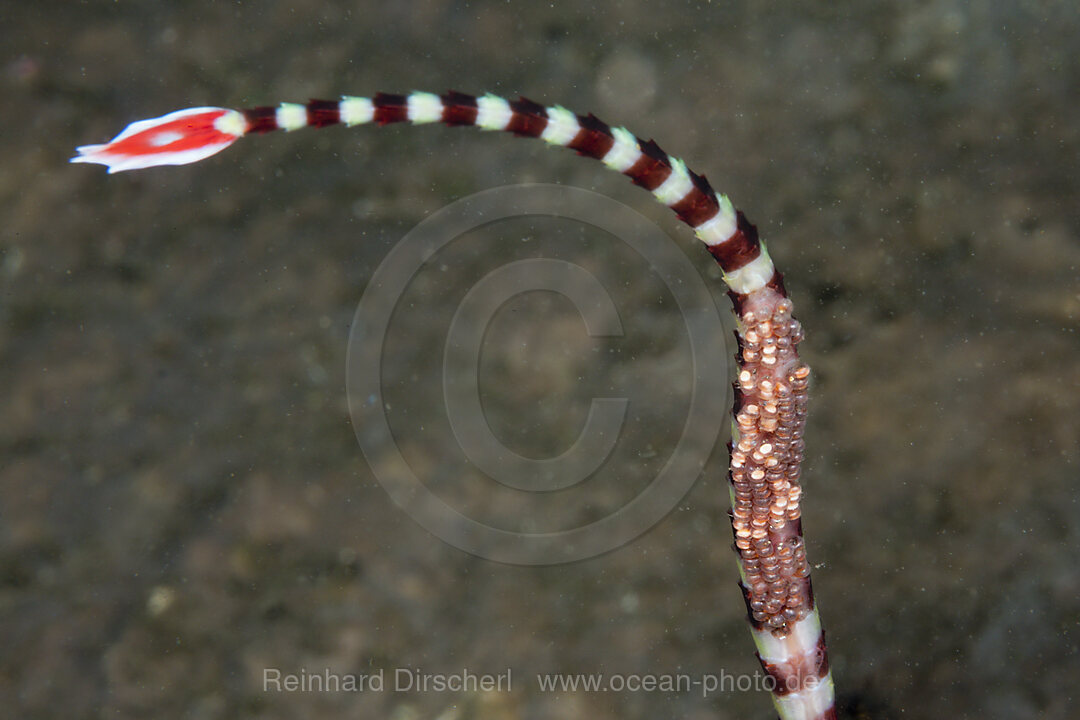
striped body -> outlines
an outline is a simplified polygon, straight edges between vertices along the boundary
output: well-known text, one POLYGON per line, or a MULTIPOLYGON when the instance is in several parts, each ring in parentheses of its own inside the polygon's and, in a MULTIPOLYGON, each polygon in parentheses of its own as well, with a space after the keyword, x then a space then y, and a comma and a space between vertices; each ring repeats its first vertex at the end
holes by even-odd
POLYGON ((437 123, 505 131, 573 149, 625 175, 652 194, 692 228, 722 268, 737 316, 739 349, 729 476, 732 505, 731 518, 743 592, 761 665, 774 684, 774 702, 782 720, 825 720, 836 717, 826 647, 812 592, 801 527, 801 467, 809 369, 799 361, 796 348, 803 335, 782 281, 752 224, 706 181, 651 141, 642 140, 623 128, 609 126, 592 115, 579 116, 560 106, 545 107, 524 98, 512 102, 493 95, 477 97, 455 92, 440 95, 418 92, 407 95, 379 94, 372 98, 349 97, 235 111, 217 108, 199 108, 133 124, 108 144, 82 147, 73 162, 105 163, 112 172, 164 164, 184 164, 212 155, 246 134, 344 124, 437 123))
POLYGON ((539 138, 551 144, 565 146, 596 159, 628 177, 674 211, 681 220, 693 228, 726 273, 725 280, 736 294, 747 294, 768 284, 780 289, 782 281, 757 238, 756 230, 741 214, 736 212, 727 198, 714 192, 706 179, 688 170, 683 162, 666 154, 653 141, 642 141, 623 128, 612 128, 592 115, 580 116, 558 106, 547 108, 526 99, 508 101, 490 94, 479 98, 452 91, 443 95, 416 93, 407 96, 380 93, 373 98, 347 98, 341 101, 312 100, 305 105, 291 104, 242 110, 246 123, 245 133, 257 133, 344 124, 351 126, 367 123, 386 124, 409 121, 415 124, 441 122, 450 125, 474 125, 486 130, 501 130, 523 136, 539 138))

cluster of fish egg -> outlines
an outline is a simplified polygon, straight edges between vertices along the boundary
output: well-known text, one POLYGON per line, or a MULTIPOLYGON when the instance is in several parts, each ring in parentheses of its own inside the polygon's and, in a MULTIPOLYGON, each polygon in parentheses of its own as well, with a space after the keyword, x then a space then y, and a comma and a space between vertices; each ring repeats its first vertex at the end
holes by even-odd
POLYGON ((735 417, 737 431, 731 451, 732 519, 736 547, 740 555, 751 619, 780 634, 812 610, 808 565, 799 521, 802 489, 800 479, 803 456, 809 369, 797 359, 796 348, 804 335, 800 323, 791 316, 792 302, 783 298, 769 313, 748 311, 741 315, 740 356, 735 417))

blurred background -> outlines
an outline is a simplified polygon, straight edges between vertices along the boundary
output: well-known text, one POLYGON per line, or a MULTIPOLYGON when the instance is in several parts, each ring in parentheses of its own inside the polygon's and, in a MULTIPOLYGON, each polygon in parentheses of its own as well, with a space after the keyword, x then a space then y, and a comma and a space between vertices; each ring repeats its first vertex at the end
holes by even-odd
MULTIPOLYGON (((346 404, 346 351, 353 314, 371 273, 409 229, 448 203, 485 189, 544 181, 595 190, 648 216, 677 241, 728 310, 717 269, 689 232, 646 194, 595 163, 512 137, 439 127, 334 129, 248 139, 205 163, 108 177, 100 167, 67 165, 76 145, 106 141, 131 121, 194 105, 246 106, 418 89, 526 96, 625 125, 688 161, 759 225, 808 333, 802 352, 814 371, 803 520, 842 713, 848 717, 1067 718, 1080 661, 1080 509, 1076 497, 1080 430, 1078 153, 1080 149, 1080 12, 1069 2, 690 3, 211 2, 3 2, 0 250, 0 705, 19 718, 773 718, 765 692, 540 692, 537 673, 752 673, 757 669, 730 547, 724 435, 680 505, 643 537, 597 558, 545 568, 498 565, 435 539, 392 502, 359 449, 346 404), (514 673, 512 692, 265 693, 263 671, 364 673, 403 667, 439 672, 514 673)), ((481 391, 494 433, 524 456, 556 456, 577 437, 592 398, 613 389, 629 398, 629 429, 597 487, 564 498, 559 523, 604 514, 634 496, 673 448, 686 414, 687 335, 671 297, 642 260, 593 232, 555 221, 502 228, 508 246, 436 259, 400 309, 398 339, 384 349, 387 414, 408 466, 461 511, 513 529, 533 528, 530 508, 459 459, 440 399, 438 363, 450 310, 474 281, 503 262, 552 252, 603 275, 620 304, 623 339, 589 339, 573 306, 552 295, 522 296, 496 318, 483 349, 481 391)))

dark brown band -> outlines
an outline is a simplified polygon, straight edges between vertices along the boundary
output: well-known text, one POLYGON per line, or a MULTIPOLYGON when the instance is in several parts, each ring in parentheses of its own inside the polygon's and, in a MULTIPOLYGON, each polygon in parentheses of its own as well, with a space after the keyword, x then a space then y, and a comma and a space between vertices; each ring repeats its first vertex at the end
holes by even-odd
POLYGON ((733 235, 723 242, 708 246, 708 250, 714 257, 725 272, 732 272, 741 268, 753 261, 760 255, 760 247, 756 227, 747 220, 741 211, 737 211, 737 228, 733 235))
POLYGON ((632 167, 623 172, 636 184, 650 191, 654 190, 658 187, 670 176, 671 172, 667 154, 652 140, 643 143, 639 137, 638 142, 642 154, 632 167))
POLYGON ((451 91, 441 96, 441 100, 444 106, 442 118, 442 122, 450 126, 463 126, 474 125, 478 113, 476 97, 455 91, 451 91))
POLYGON ((306 106, 307 120, 309 126, 320 128, 340 123, 340 102, 314 99, 310 99, 306 106))
POLYGON ((382 125, 404 121, 408 119, 408 112, 407 99, 404 95, 383 93, 379 92, 373 99, 374 113, 373 119, 377 124, 382 125))
POLYGON ((542 134, 548 123, 545 107, 526 98, 520 98, 510 103, 513 113, 510 121, 505 130, 519 136, 538 137, 542 134))
POLYGON ((579 131, 572 141, 567 146, 581 154, 596 159, 602 159, 610 150, 614 143, 610 128, 607 124, 597 118, 593 114, 585 116, 578 116, 577 119, 580 127, 579 131))
POLYGON ((671 208, 683 222, 694 229, 714 217, 719 211, 719 203, 713 190, 705 177, 688 172, 693 184, 693 189, 671 208))
POLYGON ((272 106, 262 106, 258 107, 245 109, 242 112, 247 122, 246 133, 264 133, 273 131, 279 128, 276 117, 277 108, 272 106))

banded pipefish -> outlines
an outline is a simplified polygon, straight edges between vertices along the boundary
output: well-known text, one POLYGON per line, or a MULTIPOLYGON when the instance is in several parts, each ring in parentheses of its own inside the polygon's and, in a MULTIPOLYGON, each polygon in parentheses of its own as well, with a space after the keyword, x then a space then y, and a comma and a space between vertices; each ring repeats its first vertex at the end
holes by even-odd
POLYGON ((221 151, 244 135, 343 124, 440 123, 509 132, 571 149, 631 178, 689 225, 721 267, 737 320, 738 353, 729 472, 730 516, 748 618, 762 668, 772 680, 774 704, 782 720, 825 720, 836 717, 832 680, 823 632, 814 598, 801 522, 803 441, 810 371, 796 353, 803 334, 784 284, 754 226, 701 176, 689 170, 684 162, 621 127, 611 127, 591 114, 582 117, 558 105, 546 107, 523 98, 512 101, 490 94, 478 97, 452 91, 441 95, 419 92, 406 95, 379 93, 372 98, 356 97, 238 110, 208 107, 187 109, 132 124, 106 144, 82 146, 72 161, 107 165, 110 173, 156 166, 194 163, 221 151))

